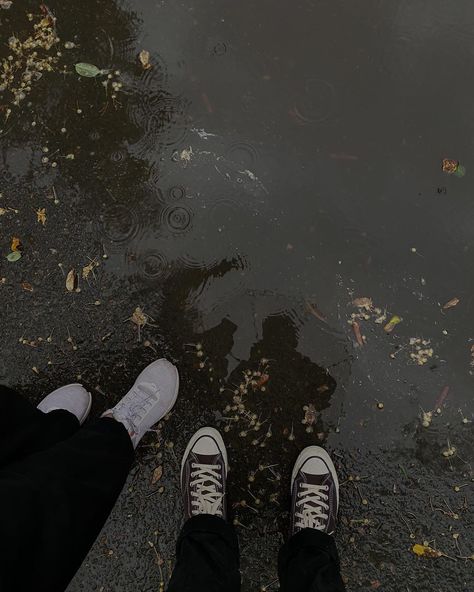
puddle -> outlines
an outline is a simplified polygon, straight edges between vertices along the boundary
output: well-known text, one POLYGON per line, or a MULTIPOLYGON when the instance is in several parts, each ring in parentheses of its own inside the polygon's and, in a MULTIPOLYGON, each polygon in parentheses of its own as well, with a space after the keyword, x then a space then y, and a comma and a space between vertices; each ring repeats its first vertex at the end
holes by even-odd
MULTIPOLYGON (((1 235, 0 292, 3 324, 0 378, 36 400, 47 390, 78 376, 95 393, 96 412, 118 397, 139 368, 157 355, 168 355, 183 369, 182 394, 166 436, 182 448, 189 434, 206 420, 220 426, 239 465, 235 469, 234 498, 259 494, 265 507, 260 517, 238 514, 243 525, 255 518, 259 534, 271 523, 269 548, 275 549, 283 533, 285 477, 300 447, 312 443, 326 444, 343 458, 357 450, 366 471, 371 472, 368 455, 394 449, 444 475, 443 488, 468 477, 472 436, 463 431, 472 419, 472 264, 471 95, 470 5, 380 3, 354 7, 342 2, 299 0, 290 7, 266 2, 252 5, 99 1, 85 0, 79 5, 47 4, 57 19, 58 63, 53 73, 43 73, 26 98, 7 115, 12 96, 0 94, 0 207, 1 235), (383 311, 403 319, 389 335, 372 318, 359 320, 365 343, 360 347, 348 321, 356 310, 352 301, 367 296, 383 311), (261 358, 269 360, 267 390, 247 393, 244 414, 231 407, 244 371, 258 371, 261 358), (419 432, 421 413, 432 410, 444 387, 450 388, 436 421, 434 442, 419 432), (72 267, 79 271, 93 259, 99 264, 74 294, 65 291, 65 276, 72 267), (279 463, 280 482, 259 473, 251 495, 246 492, 256 458, 264 466, 279 463), (410 356, 410 339, 428 340, 434 356, 420 367, 410 356), (138 305, 155 321, 140 334, 128 320, 138 305), (79 77, 73 69, 76 62, 88 62, 108 72, 96 78, 79 77), (458 159, 466 170, 462 178, 442 172, 443 158, 458 159), (12 264, 5 259, 14 235, 23 243, 22 260, 12 264), (460 456, 450 465, 440 454, 448 439, 455 443, 460 456), (315 406, 314 430, 302 423, 307 405, 315 406), (144 49, 150 53, 150 68, 144 69, 137 56, 144 49), (46 207, 46 225, 37 223, 35 211, 46 207), (255 437, 250 423, 254 414, 263 425, 255 437), (441 306, 456 296, 460 303, 446 311, 441 306), (195 343, 203 344, 204 359, 196 357, 195 343)), ((1 38, 24 37, 42 15, 36 3, 14 1, 10 10, 0 10, 1 38)), ((166 510, 173 520, 165 529, 169 554, 179 519, 179 499, 171 470, 166 510)), ((361 584, 358 570, 345 563, 349 589, 370 590, 370 581, 361 584)), ((462 590, 464 574, 458 563, 445 577, 462 590)), ((249 556, 249 581, 263 585, 258 575, 263 566, 249 556)), ((241 534, 247 554, 257 539, 243 527, 241 534)), ((145 494, 139 488, 129 502, 140 509, 145 494)), ((355 556, 348 535, 341 542, 348 557, 355 556)), ((389 471, 384 482, 389 493, 395 473, 389 471)), ((355 490, 346 498, 352 510, 358 495, 355 490)), ((143 458, 139 467, 146 472, 154 461, 143 458)), ((0 59, 8 59, 9 48, 3 43, 0 59)), ((429 528, 419 537, 434 538, 429 528)), ((152 523, 150 506, 144 522, 152 523)))

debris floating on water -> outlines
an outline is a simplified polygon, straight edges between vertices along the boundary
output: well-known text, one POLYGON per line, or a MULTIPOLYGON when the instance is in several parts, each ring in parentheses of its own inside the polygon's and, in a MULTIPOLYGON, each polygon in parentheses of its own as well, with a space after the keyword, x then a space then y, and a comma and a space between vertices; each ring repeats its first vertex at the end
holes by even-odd
POLYGON ((384 331, 387 333, 391 333, 395 327, 397 325, 402 322, 402 318, 396 315, 394 315, 390 320, 384 327, 384 331))
POLYGON ((452 159, 443 159, 442 164, 442 169, 445 173, 459 177, 463 177, 466 172, 465 166, 461 165, 459 161, 452 159))
POLYGON ((427 412, 422 411, 421 422, 422 422, 422 426, 426 428, 430 427, 433 417, 433 411, 427 412))
POLYGON ((359 297, 361 298, 356 298, 352 303, 355 307, 359 308, 363 308, 369 311, 373 309, 373 303, 371 299, 367 297, 359 297))
POLYGON ((96 66, 92 64, 86 63, 75 63, 75 69, 78 74, 83 77, 88 77, 93 78, 104 74, 108 72, 100 69, 96 66))
POLYGON ((360 330, 360 326, 358 322, 353 320, 352 325, 353 331, 357 342, 359 346, 364 346, 365 342, 360 330))
POLYGON ((429 359, 433 357, 434 351, 430 346, 431 344, 430 340, 426 340, 419 338, 410 338, 409 344, 412 349, 410 354, 410 358, 419 365, 423 365, 427 363, 429 359))
POLYGON ((443 310, 446 310, 455 307, 460 301, 460 299, 456 297, 454 297, 443 305, 443 310))
POLYGON ((151 68, 152 66, 150 62, 150 52, 146 50, 142 50, 139 54, 139 60, 143 68, 143 69, 147 70, 151 68))

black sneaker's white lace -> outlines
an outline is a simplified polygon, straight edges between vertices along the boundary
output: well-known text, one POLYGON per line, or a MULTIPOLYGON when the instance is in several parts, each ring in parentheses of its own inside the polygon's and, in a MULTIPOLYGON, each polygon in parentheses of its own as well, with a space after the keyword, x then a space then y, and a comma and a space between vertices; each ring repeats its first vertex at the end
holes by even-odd
POLYGON ((295 526, 298 528, 312 528, 324 531, 329 515, 325 512, 330 509, 327 503, 328 497, 324 492, 328 491, 329 487, 324 485, 315 485, 303 482, 300 486, 300 490, 297 495, 298 499, 296 503, 297 510, 295 513, 295 526))
POLYGON ((191 495, 192 515, 207 514, 223 516, 223 497, 221 477, 220 471, 221 465, 215 465, 192 463, 191 482, 190 481, 191 495))

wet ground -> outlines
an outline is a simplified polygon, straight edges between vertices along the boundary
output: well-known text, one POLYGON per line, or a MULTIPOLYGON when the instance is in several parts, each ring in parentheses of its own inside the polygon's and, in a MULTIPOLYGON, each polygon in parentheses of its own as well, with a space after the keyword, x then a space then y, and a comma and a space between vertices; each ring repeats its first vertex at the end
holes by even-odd
POLYGON ((474 8, 470 2, 321 1, 220 3, 84 0, 80 3, 51 2, 46 9, 35 2, 15 0, 10 8, 0 6, 1 61, 8 61, 10 36, 25 40, 41 18, 56 17, 57 44, 37 52, 54 57, 50 72, 40 70, 16 104, 8 87, 0 95, 0 215, 1 381, 17 388, 35 402, 57 385, 79 379, 93 392, 95 415, 120 398, 141 368, 157 356, 167 356, 179 366, 183 384, 175 411, 144 443, 126 487, 110 519, 68 591, 155 591, 170 575, 176 538, 182 519, 178 481, 179 460, 189 435, 207 422, 222 429, 232 461, 231 494, 242 549, 243 591, 276 590, 276 553, 287 531, 289 469, 300 448, 311 443, 324 444, 333 455, 341 478, 341 522, 337 537, 348 591, 473 591, 472 460, 473 456, 472 257, 474 245, 473 89, 472 81, 474 8), (73 67, 82 61, 103 70, 94 77, 79 76, 73 67), (417 557, 412 545, 425 543, 442 554, 438 557, 417 557), (450 174, 441 170, 445 159, 454 159, 450 174), (20 248, 22 258, 10 262, 6 257, 20 248), (161 465, 164 475, 153 483, 154 470, 161 465))

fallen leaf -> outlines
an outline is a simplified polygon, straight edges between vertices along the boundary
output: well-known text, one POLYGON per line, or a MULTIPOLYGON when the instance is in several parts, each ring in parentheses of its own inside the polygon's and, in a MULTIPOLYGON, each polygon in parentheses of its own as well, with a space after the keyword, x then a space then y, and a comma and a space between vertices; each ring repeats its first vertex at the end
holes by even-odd
POLYGON ((74 269, 71 269, 67 275, 66 280, 66 289, 71 292, 75 290, 77 281, 77 277, 76 273, 74 269))
POLYGON ((270 377, 268 374, 262 374, 258 381, 257 380, 256 388, 260 388, 267 383, 270 377))
POLYGON ((452 159, 443 159, 442 164, 442 168, 443 172, 445 172, 449 174, 455 174, 459 166, 459 161, 452 159))
POLYGON ((444 386, 439 395, 436 401, 434 406, 434 410, 436 411, 442 407, 442 406, 445 402, 450 390, 450 388, 448 385, 444 386))
POLYGON ((381 585, 381 584, 380 580, 374 580, 370 582, 371 586, 371 589, 378 589, 381 585))
POLYGON ((150 55, 149 51, 145 50, 142 50, 139 55, 139 60, 142 66, 145 70, 149 69, 152 67, 150 63, 150 55))
POLYGON ((33 287, 30 283, 26 282, 23 282, 21 285, 22 289, 26 291, 33 292, 33 287))
POLYGON ((15 262, 19 260, 22 256, 22 255, 20 251, 13 251, 6 256, 7 260, 11 262, 15 262))
POLYGON ((39 223, 40 223, 44 226, 46 222, 46 210, 45 208, 41 208, 36 211, 38 224, 39 223))
POLYGON ((83 279, 87 279, 89 275, 93 272, 94 268, 99 266, 99 263, 94 259, 95 260, 91 260, 89 264, 88 264, 82 268, 82 277, 83 279))
POLYGON ((95 77, 104 72, 98 68, 98 67, 92 64, 88 63, 76 63, 75 67, 76 72, 81 76, 86 77, 95 77))
POLYGON ((415 544, 412 548, 412 552, 418 556, 422 557, 420 556, 431 558, 438 558, 442 556, 442 553, 430 547, 425 545, 415 544))
POLYGON ((364 341, 362 337, 359 324, 357 321, 353 321, 352 326, 355 337, 357 342, 359 346, 364 346, 364 341))
POLYGON ((12 238, 11 247, 11 251, 13 252, 20 251, 21 249, 21 242, 19 238, 15 237, 12 238))
POLYGON ((327 322, 326 319, 323 314, 318 308, 317 306, 308 301, 306 301, 306 305, 308 309, 309 312, 319 320, 325 323, 327 322))
POLYGON ((397 325, 402 322, 402 318, 396 315, 394 315, 390 320, 384 327, 384 331, 387 333, 391 333, 395 327, 397 325))
POLYGON ((152 479, 151 484, 153 485, 161 479, 163 472, 163 467, 161 466, 159 466, 155 468, 152 475, 152 479))
POLYGON ((443 310, 447 310, 448 309, 456 306, 460 301, 460 299, 456 297, 454 297, 445 304, 442 306, 443 310))
POLYGON ((359 308, 364 308, 368 310, 371 310, 373 306, 372 300, 370 298, 366 297, 359 297, 361 298, 356 298, 352 303, 353 305, 359 308))
POLYGON ((422 411, 422 415, 421 418, 422 422, 422 426, 426 428, 430 427, 433 417, 433 412, 426 412, 422 411))

